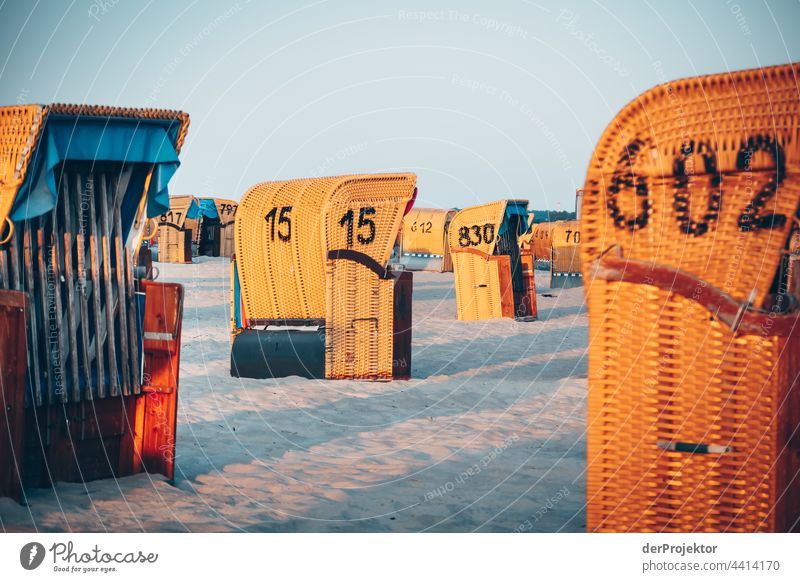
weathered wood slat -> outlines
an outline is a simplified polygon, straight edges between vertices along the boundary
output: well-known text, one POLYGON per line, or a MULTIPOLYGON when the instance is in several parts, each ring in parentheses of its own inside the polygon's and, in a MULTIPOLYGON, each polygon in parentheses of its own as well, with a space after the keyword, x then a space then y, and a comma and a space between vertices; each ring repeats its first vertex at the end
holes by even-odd
POLYGON ((101 306, 101 297, 102 289, 100 283, 101 253, 97 222, 97 215, 95 207, 97 176, 90 174, 91 179, 87 184, 89 191, 88 201, 89 223, 89 244, 92 287, 92 295, 94 311, 95 355, 95 366, 97 377, 97 396, 102 399, 106 396, 104 356, 103 350, 105 339, 103 320, 103 314, 101 306))
MULTIPOLYGON (((90 354, 89 301, 89 291, 86 279, 86 241, 87 221, 84 215, 85 200, 88 194, 88 180, 85 185, 80 172, 75 172, 74 178, 76 194, 72 210, 77 218, 75 239, 77 258, 77 292, 79 307, 81 346, 81 370, 85 388, 84 397, 87 401, 93 398, 91 373, 90 354)), ((96 292, 92 288, 92 293, 96 292)))
POLYGON ((65 330, 62 324, 63 318, 61 291, 62 276, 61 271, 61 238, 58 234, 59 230, 57 207, 50 212, 51 229, 51 246, 49 252, 48 292, 52 294, 51 302, 48 306, 48 317, 51 328, 55 327, 57 331, 56 345, 53 350, 52 356, 54 372, 55 394, 58 402, 66 402, 68 398, 65 373, 65 330))
POLYGON ((75 310, 75 271, 72 260, 72 254, 74 235, 72 228, 71 213, 70 209, 73 201, 70 185, 70 180, 67 174, 62 172, 59 188, 60 192, 58 204, 61 208, 64 223, 62 252, 59 260, 63 260, 66 297, 66 312, 68 332, 68 341, 67 352, 63 354, 69 353, 71 388, 71 400, 78 403, 81 399, 79 379, 78 357, 77 322, 75 310))
POLYGON ((105 316, 107 332, 106 338, 107 340, 110 381, 110 396, 119 396, 120 392, 119 378, 117 372, 117 362, 114 320, 114 303, 112 281, 111 251, 109 238, 110 234, 108 208, 108 189, 105 173, 100 173, 98 177, 99 184, 100 224, 103 264, 103 283, 105 294, 105 316))
POLYGON ((128 329, 130 338, 132 370, 132 386, 134 394, 139 394, 141 391, 141 372, 142 372, 139 355, 139 348, 140 344, 136 324, 136 298, 134 288, 133 265, 129 249, 125 247, 125 265, 127 276, 128 322, 128 329))
POLYGON ((123 251, 122 230, 121 226, 120 203, 121 195, 117 190, 118 182, 112 178, 111 184, 112 200, 112 207, 114 226, 114 255, 117 296, 117 317, 120 345, 120 355, 122 374, 122 383, 123 395, 131 395, 131 373, 129 360, 131 351, 129 347, 128 327, 126 302, 124 265, 125 259, 123 251))
POLYGON ((21 268, 20 264, 19 247, 19 235, 16 229, 15 230, 9 245, 11 279, 10 284, 12 290, 22 290, 20 280, 21 279, 20 272, 21 268))
MULTIPOLYGON (((42 405, 42 392, 40 356, 42 349, 42 343, 39 338, 39 323, 37 319, 32 317, 28 322, 29 334, 29 360, 32 366, 29 370, 29 375, 32 379, 31 387, 33 392, 33 404, 37 406, 42 405)), ((34 243, 30 220, 24 222, 24 253, 25 275, 25 290, 29 294, 31 302, 35 302, 36 292, 34 273, 33 247, 34 243)))
MULTIPOLYGON (((57 337, 57 332, 51 328, 49 314, 51 292, 48 285, 47 249, 45 232, 47 221, 47 215, 38 217, 36 230, 37 246, 36 250, 38 269, 37 269, 40 293, 38 298, 41 310, 42 341, 42 348, 44 352, 46 383, 46 399, 47 404, 55 403, 55 387, 52 354, 52 339, 57 337)), ((37 309, 32 306, 33 311, 37 309)))
POLYGON ((9 272, 9 265, 8 250, 9 244, 7 243, 6 245, 0 246, 0 284, 3 289, 10 289, 9 272))

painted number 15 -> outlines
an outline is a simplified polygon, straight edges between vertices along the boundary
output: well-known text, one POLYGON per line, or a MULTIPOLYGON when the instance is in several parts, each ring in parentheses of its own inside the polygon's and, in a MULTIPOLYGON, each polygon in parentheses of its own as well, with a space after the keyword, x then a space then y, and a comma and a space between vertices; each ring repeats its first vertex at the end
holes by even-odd
POLYGON ((371 244, 375 240, 376 234, 376 227, 375 222, 368 216, 374 216, 376 213, 376 209, 372 207, 360 207, 357 225, 354 225, 355 215, 353 209, 348 210, 341 218, 339 222, 340 226, 347 229, 347 248, 353 247, 354 230, 357 228, 358 232, 356 237, 359 243, 363 245, 371 244))

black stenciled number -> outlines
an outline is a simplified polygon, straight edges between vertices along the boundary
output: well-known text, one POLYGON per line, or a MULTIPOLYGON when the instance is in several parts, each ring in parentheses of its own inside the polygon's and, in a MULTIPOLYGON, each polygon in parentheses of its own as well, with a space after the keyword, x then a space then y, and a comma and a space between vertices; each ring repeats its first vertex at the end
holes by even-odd
POLYGON ((608 189, 607 209, 616 227, 622 229, 626 229, 632 232, 643 228, 647 225, 650 212, 649 191, 645 180, 641 177, 637 177, 634 169, 637 157, 644 154, 645 142, 636 138, 625 147, 618 161, 608 189), (629 218, 620 210, 618 199, 620 192, 634 187, 637 199, 641 199, 641 210, 637 216, 629 218))
POLYGON ((748 139, 747 143, 742 145, 737 155, 737 171, 750 171, 753 157, 756 152, 761 151, 768 152, 772 157, 775 164, 775 172, 761 189, 751 200, 739 216, 738 225, 741 231, 745 232, 763 229, 779 228, 784 226, 787 220, 786 214, 765 214, 761 213, 767 203, 775 194, 777 187, 783 180, 785 176, 785 154, 781 145, 773 137, 757 135, 748 139))
POLYGON ((482 243, 489 244, 494 241, 495 235, 495 225, 490 223, 483 226, 479 225, 463 226, 459 228, 459 246, 463 247, 478 246, 482 243))
POLYGON ((466 247, 470 246, 469 227, 465 226, 459 227, 459 246, 466 247))
POLYGON ((275 242, 276 230, 279 240, 285 242, 290 241, 292 232, 291 219, 289 215, 292 210, 292 206, 284 206, 279 209, 275 206, 266 214, 265 219, 270 225, 271 240, 275 242), (285 233, 281 228, 284 224, 286 226, 285 233))
POLYGON ((473 225, 470 227, 471 233, 470 238, 470 242, 472 246, 479 246, 482 241, 482 231, 480 225, 473 225), (475 236, 475 238, 472 237, 473 233, 475 236))
POLYGON ((429 221, 417 223, 417 221, 414 221, 411 228, 411 232, 416 232, 418 227, 423 234, 427 234, 431 232, 432 226, 432 222, 429 221))
POLYGON ((338 224, 343 227, 347 226, 347 246, 348 248, 353 246, 353 228, 354 214, 352 208, 343 215, 338 224))
POLYGON ((495 225, 492 223, 488 223, 483 226, 483 239, 486 244, 490 244, 494 241, 495 235, 495 225))
POLYGON ((357 240, 362 244, 370 244, 375 240, 376 234, 376 226, 373 220, 365 217, 375 215, 376 209, 372 207, 361 207, 359 213, 358 227, 361 231, 364 226, 368 227, 369 234, 365 236, 359 233, 357 236, 357 240))
MULTIPOLYGON (((359 218, 357 226, 360 232, 366 226, 369 233, 365 235, 359 232, 356 238, 360 244, 370 244, 375 240, 376 234, 376 226, 373 220, 366 217, 376 215, 376 209, 372 207, 363 207, 359 209, 359 218)), ((347 248, 353 247, 354 231, 354 211, 351 209, 344 213, 339 222, 340 226, 347 228, 347 248)))
POLYGON ((182 217, 182 212, 177 212, 173 213, 170 209, 168 212, 160 215, 159 219, 161 223, 166 223, 175 224, 180 221, 181 215, 182 217))
POLYGON ((716 152, 705 142, 701 141, 696 144, 692 140, 683 145, 680 152, 675 158, 673 163, 674 189, 675 187, 673 205, 680 231, 687 235, 701 236, 708 232, 710 224, 718 220, 721 204, 721 188, 722 176, 717 170, 717 163, 716 152), (705 173, 710 175, 710 186, 705 216, 698 222, 691 219, 691 211, 689 189, 690 177, 697 172, 693 167, 687 167, 687 163, 695 152, 702 155, 705 173))

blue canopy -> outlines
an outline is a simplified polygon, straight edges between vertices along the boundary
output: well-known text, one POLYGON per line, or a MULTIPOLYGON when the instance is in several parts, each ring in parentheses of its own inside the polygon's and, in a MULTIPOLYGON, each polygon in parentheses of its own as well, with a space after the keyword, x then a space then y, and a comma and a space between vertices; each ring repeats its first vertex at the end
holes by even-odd
POLYGON ((204 198, 199 201, 200 208, 200 212, 202 216, 208 218, 215 219, 219 218, 218 210, 217 210, 214 199, 204 198))
POLYGON ((527 226, 527 201, 509 200, 507 204, 503 221, 500 226, 498 235, 504 235, 512 222, 517 225, 519 225, 519 221, 511 221, 514 216, 519 216, 523 226, 523 233, 527 226))
POLYGON ((180 164, 175 148, 179 123, 175 120, 147 120, 112 117, 68 116, 50 115, 45 123, 24 182, 18 191, 11 214, 14 221, 27 219, 42 215, 55 208, 58 197, 56 167, 64 160, 108 162, 122 162, 133 165, 134 170, 123 199, 123 217, 138 206, 148 171, 153 170, 148 189, 147 217, 155 217, 167 211, 169 206, 167 185, 180 164))

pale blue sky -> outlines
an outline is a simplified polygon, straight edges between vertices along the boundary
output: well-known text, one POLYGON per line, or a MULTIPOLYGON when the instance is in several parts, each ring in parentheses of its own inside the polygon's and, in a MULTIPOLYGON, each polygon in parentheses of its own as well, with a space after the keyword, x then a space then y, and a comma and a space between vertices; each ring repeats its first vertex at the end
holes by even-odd
POLYGON ((478 2, 452 1, 350 2, 341 0, 252 2, 248 1, 144 2, 130 0, 0 1, 0 104, 57 101, 183 109, 193 120, 171 193, 239 198, 250 185, 265 180, 358 172, 413 171, 419 175, 419 206, 462 206, 505 197, 528 198, 532 207, 572 209, 575 188, 582 185, 589 157, 603 129, 626 102, 651 86, 675 78, 800 60, 800 1, 657 1, 478 2))

